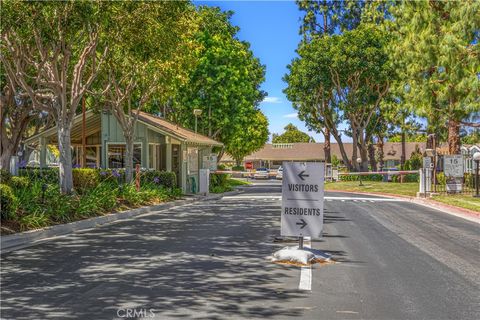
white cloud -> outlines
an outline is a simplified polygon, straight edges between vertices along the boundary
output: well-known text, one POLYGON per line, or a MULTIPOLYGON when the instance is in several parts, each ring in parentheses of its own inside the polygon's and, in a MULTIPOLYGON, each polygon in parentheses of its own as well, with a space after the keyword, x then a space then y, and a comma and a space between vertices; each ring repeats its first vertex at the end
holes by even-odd
POLYGON ((272 103, 277 104, 282 102, 279 97, 265 97, 263 101, 261 102, 264 103, 272 103))
POLYGON ((298 113, 289 113, 291 114, 287 114, 282 117, 286 118, 296 118, 298 117, 298 113))

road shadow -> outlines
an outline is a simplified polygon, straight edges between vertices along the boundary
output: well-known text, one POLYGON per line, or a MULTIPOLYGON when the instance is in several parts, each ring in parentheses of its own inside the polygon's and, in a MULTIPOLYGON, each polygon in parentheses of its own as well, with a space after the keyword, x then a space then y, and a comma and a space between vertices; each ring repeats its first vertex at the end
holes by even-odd
POLYGON ((124 221, 68 236, 53 241, 3 255, 1 263, 2 307, 2 319, 107 319, 118 318, 117 312, 119 308, 153 309, 158 318, 235 319, 257 318, 270 319, 287 316, 300 316, 303 311, 288 307, 286 302, 303 297, 307 294, 296 290, 279 290, 279 283, 291 278, 293 274, 291 269, 266 262, 265 258, 282 245, 265 241, 278 231, 278 225, 274 225, 272 216, 278 216, 278 207, 266 205, 254 208, 256 214, 252 214, 252 201, 235 201, 227 203, 218 202, 203 203, 171 209, 168 213, 147 214, 130 221, 124 221))

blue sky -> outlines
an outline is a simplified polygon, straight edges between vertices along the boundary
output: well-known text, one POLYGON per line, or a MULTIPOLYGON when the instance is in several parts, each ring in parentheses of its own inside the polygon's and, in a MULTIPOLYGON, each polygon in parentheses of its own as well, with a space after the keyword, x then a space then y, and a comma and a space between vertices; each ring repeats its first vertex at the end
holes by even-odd
POLYGON ((286 85, 281 79, 287 71, 286 67, 296 55, 295 50, 301 38, 299 32, 301 13, 293 1, 193 1, 197 5, 219 6, 223 11, 232 10, 234 14, 231 20, 234 25, 240 27, 238 38, 249 42, 254 53, 266 67, 266 79, 261 88, 268 93, 268 97, 261 103, 260 107, 269 120, 269 133, 281 133, 288 123, 293 123, 301 130, 307 132, 318 142, 323 142, 323 136, 314 132, 309 132, 302 121, 297 118, 295 110, 282 92, 286 85))

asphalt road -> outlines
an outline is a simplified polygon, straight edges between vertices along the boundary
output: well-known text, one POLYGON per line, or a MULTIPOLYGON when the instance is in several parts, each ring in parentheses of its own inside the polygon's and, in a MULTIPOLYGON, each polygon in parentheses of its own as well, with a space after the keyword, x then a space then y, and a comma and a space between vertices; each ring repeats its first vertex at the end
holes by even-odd
POLYGON ((480 245, 479 224, 407 202, 391 201, 378 201, 378 197, 369 197, 338 193, 327 193, 328 198, 325 204, 325 237, 312 243, 313 247, 331 254, 338 263, 312 267, 312 291, 299 291, 300 268, 272 264, 266 257, 287 244, 273 241, 280 231, 280 184, 273 182, 265 182, 248 188, 241 194, 210 202, 201 202, 139 217, 69 236, 3 255, 1 262, 1 319, 258 319, 480 319, 480 279, 479 275, 480 245))

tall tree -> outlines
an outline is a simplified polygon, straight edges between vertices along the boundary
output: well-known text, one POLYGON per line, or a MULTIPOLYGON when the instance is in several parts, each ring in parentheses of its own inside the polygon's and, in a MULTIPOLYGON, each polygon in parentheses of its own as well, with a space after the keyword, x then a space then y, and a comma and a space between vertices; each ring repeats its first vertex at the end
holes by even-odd
POLYGON ((105 47, 102 54, 99 48, 99 33, 101 32, 102 2, 30 2, 10 1, 2 3, 3 19, 1 36, 2 40, 2 51, 7 53, 0 56, 7 71, 14 76, 15 82, 19 84, 31 100, 33 105, 54 115, 58 131, 60 187, 63 193, 70 193, 73 189, 71 147, 70 137, 73 121, 77 108, 82 98, 91 85, 97 75, 106 52, 105 47), (28 80, 35 79, 35 86, 28 80), (14 59, 7 59, 5 55, 10 55, 14 59), (26 60, 27 66, 21 62, 26 60))
POLYGON ((226 146, 226 152, 231 155, 236 162, 237 166, 241 165, 244 157, 262 148, 267 141, 269 136, 268 127, 268 120, 264 114, 260 111, 257 111, 256 113, 247 119, 247 122, 237 128, 238 134, 234 136, 233 140, 226 146))
POLYGON ((153 101, 165 101, 172 96, 177 85, 186 79, 187 62, 190 62, 191 37, 196 25, 193 7, 186 2, 173 1, 140 2, 129 1, 110 4, 109 10, 113 13, 110 15, 109 32, 104 35, 105 42, 109 43, 110 51, 108 58, 108 68, 105 75, 106 88, 103 92, 106 96, 106 107, 110 109, 120 125, 126 142, 125 166, 126 172, 125 177, 127 182, 131 182, 133 177, 133 160, 134 138, 136 125, 140 111, 147 111, 153 108, 153 101))
POLYGON ((460 152, 460 127, 464 121, 471 113, 479 110, 480 106, 480 83, 478 79, 478 72, 480 65, 479 33, 480 25, 480 2, 473 0, 469 0, 461 2, 451 1, 405 1, 393 10, 394 16, 392 27, 395 32, 396 40, 391 51, 392 60, 398 64, 396 68, 399 78, 402 79, 406 98, 415 106, 418 114, 427 118, 430 124, 448 126, 448 137, 449 153, 455 154, 460 152))
POLYGON ((290 123, 284 128, 285 132, 279 135, 278 134, 274 134, 272 139, 272 143, 306 143, 315 142, 313 138, 308 135, 307 133, 300 131, 297 127, 290 123))
MULTIPOLYGON (((305 13, 302 19, 302 24, 300 28, 300 34, 302 34, 305 42, 311 41, 314 37, 329 36, 341 31, 351 30, 357 27, 361 21, 361 13, 365 3, 364 1, 352 1, 308 0, 297 0, 296 2, 300 10, 305 13)), ((330 129, 328 125, 324 125, 321 130, 317 128, 317 132, 323 133, 324 137, 324 146, 325 162, 331 163, 331 147, 330 143, 331 137, 330 129)))
MULTIPOLYGON (((259 102, 263 100, 265 94, 259 87, 264 80, 265 68, 249 49, 249 44, 238 40, 236 36, 238 29, 230 24, 231 12, 222 12, 219 8, 201 7, 197 10, 200 17, 199 30, 196 35, 196 40, 201 48, 198 53, 198 64, 191 70, 188 82, 178 92, 174 100, 174 112, 167 115, 167 117, 193 129, 195 122, 193 109, 200 109, 204 112, 198 120, 198 131, 224 143, 226 149, 231 149, 231 144, 238 140, 238 136, 243 136, 237 129, 257 113, 259 102)), ((220 159, 224 151, 221 151, 218 158, 220 159)))
POLYGON ((339 144, 344 162, 349 162, 345 152, 342 148, 343 144, 338 130, 332 120, 346 121, 350 128, 349 132, 353 141, 353 145, 358 147, 359 154, 356 147, 352 148, 351 163, 358 170, 368 170, 368 155, 367 144, 371 139, 373 132, 367 128, 374 126, 371 121, 378 121, 382 101, 388 93, 391 70, 385 48, 388 41, 388 34, 374 24, 366 23, 351 31, 329 37, 314 38, 310 43, 301 46, 298 52, 300 57, 294 60, 289 69, 291 73, 284 77, 289 86, 285 91, 287 95, 299 112, 300 116, 309 113, 312 105, 318 112, 321 117, 311 116, 305 119, 313 122, 313 126, 318 126, 329 122, 332 134, 339 144), (356 160, 359 155, 363 163, 358 167, 356 160), (333 113, 337 119, 331 119, 333 113))

